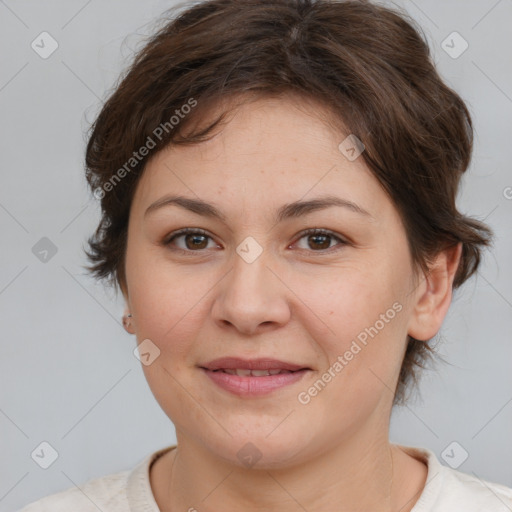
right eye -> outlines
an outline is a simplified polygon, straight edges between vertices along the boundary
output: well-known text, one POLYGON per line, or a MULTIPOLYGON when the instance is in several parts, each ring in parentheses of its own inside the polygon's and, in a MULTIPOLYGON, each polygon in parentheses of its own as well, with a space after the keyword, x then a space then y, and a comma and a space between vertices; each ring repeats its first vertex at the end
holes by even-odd
POLYGON ((183 252, 199 252, 204 249, 206 249, 208 244, 207 239, 213 240, 207 232, 199 228, 184 228, 170 234, 163 242, 164 246, 169 246, 171 250, 175 250, 183 252), (176 240, 183 239, 184 243, 184 247, 172 247, 176 241, 176 240))

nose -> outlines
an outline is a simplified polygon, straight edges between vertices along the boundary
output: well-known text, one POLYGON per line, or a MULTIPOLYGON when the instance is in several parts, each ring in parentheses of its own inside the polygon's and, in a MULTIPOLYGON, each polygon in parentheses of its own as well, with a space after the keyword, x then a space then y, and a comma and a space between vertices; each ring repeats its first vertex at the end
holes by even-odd
POLYGON ((212 309, 212 315, 215 322, 223 329, 232 328, 246 335, 253 335, 281 327, 287 323, 291 316, 289 303, 292 294, 276 271, 271 267, 275 267, 265 256, 265 251, 254 261, 249 263, 237 254, 234 258, 233 268, 218 285, 217 292, 212 309))

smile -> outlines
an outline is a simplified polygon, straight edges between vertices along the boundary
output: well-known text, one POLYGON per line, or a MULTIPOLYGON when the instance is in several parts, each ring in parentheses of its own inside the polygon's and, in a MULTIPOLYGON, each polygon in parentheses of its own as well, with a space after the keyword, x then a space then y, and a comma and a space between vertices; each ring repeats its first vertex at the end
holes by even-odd
POLYGON ((283 369, 275 369, 261 370, 239 369, 229 369, 220 369, 212 371, 218 372, 218 371, 226 373, 231 375, 246 376, 260 377, 272 375, 276 375, 286 373, 292 373, 292 371, 283 369))

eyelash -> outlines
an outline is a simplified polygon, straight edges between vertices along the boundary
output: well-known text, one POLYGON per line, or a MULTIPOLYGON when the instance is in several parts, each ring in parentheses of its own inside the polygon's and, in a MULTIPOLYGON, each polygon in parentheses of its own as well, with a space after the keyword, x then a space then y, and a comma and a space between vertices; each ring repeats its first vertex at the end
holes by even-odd
MULTIPOLYGON (((323 254, 332 252, 333 249, 338 250, 345 245, 348 245, 348 242, 339 236, 328 230, 317 228, 311 228, 299 233, 298 241, 308 235, 326 235, 334 239, 339 242, 338 249, 334 246, 327 249, 313 251, 315 250, 308 251, 310 252, 323 254)), ((199 234, 207 237, 213 240, 213 238, 205 231, 199 228, 184 228, 172 233, 164 239, 163 244, 165 246, 170 246, 175 239, 186 234, 199 234)), ((205 249, 195 251, 193 250, 187 250, 179 248, 172 248, 173 251, 184 253, 203 252, 205 249)))

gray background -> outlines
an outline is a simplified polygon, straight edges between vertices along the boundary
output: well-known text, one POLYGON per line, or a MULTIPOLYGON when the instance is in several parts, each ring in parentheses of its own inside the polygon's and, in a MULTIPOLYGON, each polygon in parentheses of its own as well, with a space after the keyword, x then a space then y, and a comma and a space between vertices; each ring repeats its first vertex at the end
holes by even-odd
MULTIPOLYGON (((0 364, 0 511, 12 511, 38 498, 83 483, 88 479, 130 468, 151 452, 175 442, 175 429, 152 396, 138 361, 134 356, 135 338, 125 333, 120 323, 124 303, 85 274, 82 247, 99 220, 98 206, 87 190, 83 174, 84 134, 110 88, 142 38, 152 30, 151 22, 173 1, 82 0, 24 1, 0 0, 0 64, 1 152, 0 223, 2 236, 0 282, 1 359, 0 364), (45 440, 58 451, 58 459, 46 470, 35 463, 30 454, 45 440), (30 46, 42 31, 49 32, 60 47, 44 60, 30 46), (56 254, 41 262, 31 249, 45 236, 58 248, 56 254)), ((510 152, 512 129, 512 0, 420 1, 397 1, 425 28, 441 75, 466 101, 475 120, 475 149, 472 164, 457 201, 462 211, 487 221, 496 232, 496 246, 486 254, 480 275, 470 281, 456 295, 440 335, 440 352, 448 362, 422 378, 422 398, 393 411, 390 440, 403 444, 429 447, 441 458, 446 447, 456 440, 455 459, 467 451, 470 457, 457 469, 482 478, 512 486, 512 342, 512 299, 511 252, 512 177, 510 152), (467 50, 455 59, 447 54, 441 43, 455 30, 470 44, 467 50)), ((447 39, 454 52, 461 49, 460 41, 447 39)))

